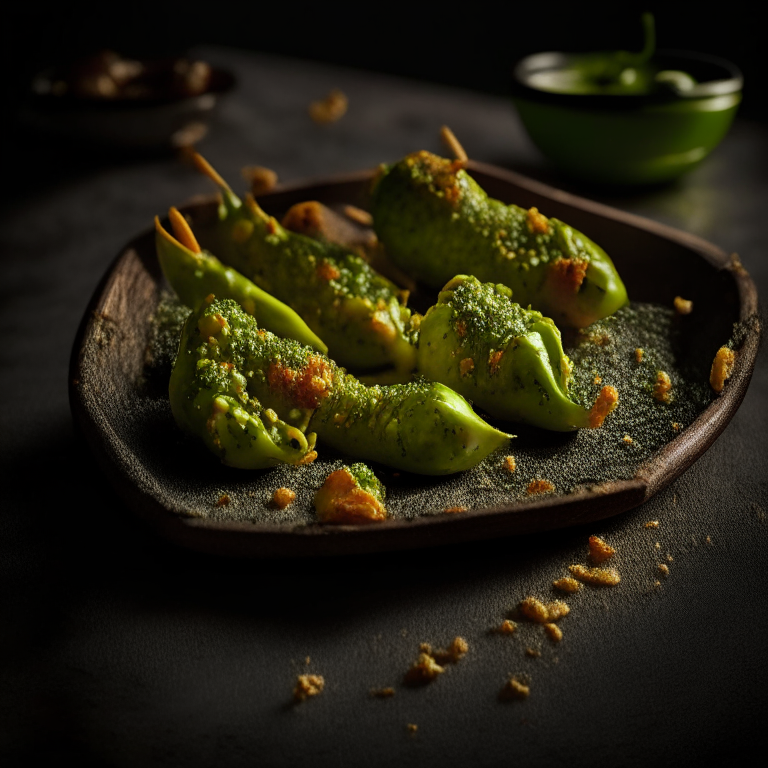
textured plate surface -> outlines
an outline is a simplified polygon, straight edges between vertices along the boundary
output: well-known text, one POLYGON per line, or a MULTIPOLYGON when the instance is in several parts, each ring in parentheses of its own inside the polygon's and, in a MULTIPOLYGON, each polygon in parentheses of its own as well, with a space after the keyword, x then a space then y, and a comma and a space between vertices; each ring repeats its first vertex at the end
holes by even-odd
MULTIPOLYGON (((654 302, 669 307, 677 294, 693 300, 699 311, 686 333, 713 357, 716 350, 732 338, 734 325, 739 324, 737 364, 725 390, 679 432, 638 464, 618 467, 594 429, 566 436, 521 429, 510 450, 518 459, 517 484, 537 476, 539 468, 563 464, 578 474, 570 492, 527 498, 514 488, 500 456, 491 457, 470 472, 446 478, 427 478, 375 468, 387 487, 391 520, 375 526, 324 527, 312 524, 312 496, 328 473, 342 464, 342 457, 320 448, 320 459, 306 468, 282 467, 263 472, 245 472, 225 467, 180 434, 170 414, 165 381, 148 376, 145 364, 153 317, 163 296, 164 282, 154 254, 154 233, 147 231, 128 244, 100 283, 86 312, 74 344, 70 375, 70 400, 74 418, 103 469, 128 504, 166 536, 187 547, 233 555, 296 556, 401 549, 552 529, 610 517, 640 504, 685 471, 716 439, 742 402, 754 365, 760 337, 755 286, 738 261, 700 238, 573 196, 498 168, 472 163, 469 170, 491 196, 526 207, 536 206, 547 215, 562 219, 600 243, 612 256, 634 302, 654 302), (283 511, 270 507, 271 494, 282 485, 297 491, 295 503, 283 511), (462 514, 442 514, 447 508, 466 507, 462 514)), ((364 206, 372 171, 352 176, 283 187, 259 199, 265 210, 278 216, 294 203, 312 198, 333 205, 348 203, 364 206)), ((205 226, 216 210, 211 200, 185 207, 205 246, 205 226)), ((429 296, 416 297, 416 302, 429 306, 429 296)))

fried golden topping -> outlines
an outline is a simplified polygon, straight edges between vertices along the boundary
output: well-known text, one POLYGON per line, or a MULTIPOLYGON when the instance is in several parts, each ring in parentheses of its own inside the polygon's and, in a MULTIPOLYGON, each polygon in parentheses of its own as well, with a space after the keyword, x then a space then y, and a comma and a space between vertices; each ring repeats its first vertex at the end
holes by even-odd
POLYGON ((438 664, 443 665, 450 663, 455 664, 469 651, 469 645, 465 639, 457 636, 445 650, 439 650, 431 651, 430 654, 438 664))
POLYGON ((252 196, 258 197, 271 191, 276 186, 278 179, 277 173, 273 170, 265 167, 256 165, 243 167, 241 172, 242 178, 250 185, 252 196))
POLYGON ((386 519, 387 513, 383 501, 368 489, 361 486, 351 472, 345 467, 330 474, 323 485, 317 492, 315 498, 318 520, 323 523, 338 524, 364 524, 380 522, 386 519))
POLYGON ((606 543, 605 541, 595 535, 589 537, 589 555, 592 562, 598 564, 610 559, 615 553, 615 549, 606 543))
POLYGON ((723 346, 718 350, 712 364, 710 375, 710 383, 715 392, 722 392, 726 381, 732 374, 736 358, 736 353, 730 348, 723 346))
POLYGON ((516 460, 514 456, 509 455, 504 458, 504 465, 507 470, 512 474, 516 469, 516 460))
POLYGON ((563 577, 552 583, 554 588, 567 593, 574 593, 581 589, 581 584, 575 579, 571 577, 563 577))
POLYGON ((517 627, 516 623, 506 618, 499 626, 496 630, 499 634, 512 634, 516 631, 517 627))
POLYGON ((561 287, 569 292, 576 293, 580 288, 586 276, 587 270, 589 265, 589 261, 585 259, 568 259, 560 258, 553 262, 549 268, 550 273, 555 282, 561 287))
POLYGON ((549 223, 547 217, 540 213, 537 208, 533 207, 527 210, 527 224, 529 231, 533 234, 549 234, 549 223))
POLYGON ((423 652, 419 654, 417 661, 413 664, 404 677, 404 684, 411 686, 415 686, 428 684, 445 671, 445 668, 437 663, 433 657, 427 653, 423 652))
POLYGON ((278 360, 271 362, 267 374, 267 379, 270 389, 301 408, 315 409, 328 394, 332 381, 332 369, 327 360, 318 355, 310 355, 304 368, 298 371, 284 365, 278 360))
POLYGON ((658 570, 664 577, 668 577, 670 572, 670 571, 669 567, 665 564, 664 565, 663 563, 658 565, 658 570))
POLYGON ((511 677, 502 689, 499 695, 500 699, 506 699, 521 700, 527 698, 530 693, 530 686, 517 677, 511 677))
POLYGON ((292 490, 286 487, 282 487, 275 490, 272 499, 272 504, 279 509, 284 509, 290 505, 296 498, 296 493, 292 490))
POLYGON ((404 161, 410 168, 417 168, 426 177, 437 192, 441 193, 446 201, 455 206, 461 198, 462 191, 455 174, 463 168, 463 162, 459 159, 451 161, 423 150, 408 155, 404 161))
POLYGON ((311 102, 308 109, 310 117, 315 123, 322 124, 326 124, 338 121, 342 117, 346 114, 348 107, 348 98, 340 89, 333 89, 324 99, 311 102))
POLYGON ((560 627, 553 623, 545 623, 543 627, 550 640, 553 642, 561 642, 563 635, 563 633, 560 627))
POLYGON ((555 486, 549 481, 545 479, 533 479, 526 488, 528 495, 542 494, 552 492, 555 490, 555 486))
POLYGON ((642 362, 644 354, 644 350, 641 348, 636 348, 635 351, 635 359, 637 363, 638 363, 642 362))
POLYGON ((649 521, 645 523, 644 527, 647 528, 658 528, 659 526, 659 521, 655 520, 653 521, 649 521))
POLYGON ((618 392, 614 386, 605 385, 601 390, 589 413, 589 422, 591 428, 597 428, 601 427, 606 417, 617 407, 619 399, 618 392))
POLYGON ((297 676, 297 681, 293 694, 295 702, 303 702, 308 698, 320 694, 324 688, 325 682, 323 677, 319 675, 309 674, 297 676))
POLYGON ((675 310, 678 315, 687 315, 691 313, 693 309, 693 302, 685 299, 677 295, 674 299, 674 306, 675 310))
POLYGON ((670 403, 672 399, 672 384, 669 375, 663 371, 658 371, 655 383, 653 389, 653 397, 657 400, 664 403, 670 403))
POLYGON ((565 616, 571 611, 569 607, 564 601, 554 601, 546 604, 534 597, 528 597, 519 604, 520 613, 527 619, 534 622, 543 624, 556 621, 565 616))
POLYGON ((583 583, 593 586, 616 586, 620 581, 620 576, 615 569, 590 568, 579 564, 575 564, 568 567, 574 577, 583 583))
POLYGON ((326 260, 324 260, 316 267, 316 273, 321 280, 328 281, 337 279, 341 276, 341 272, 337 267, 326 260))

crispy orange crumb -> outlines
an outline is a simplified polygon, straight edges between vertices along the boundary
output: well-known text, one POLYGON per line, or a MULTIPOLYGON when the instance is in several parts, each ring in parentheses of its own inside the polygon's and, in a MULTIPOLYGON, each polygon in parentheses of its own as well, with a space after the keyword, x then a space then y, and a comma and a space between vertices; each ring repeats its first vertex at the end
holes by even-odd
POLYGON ((575 579, 571 577, 564 577, 553 582, 553 587, 561 591, 568 593, 574 593, 581 589, 581 584, 575 579))
POLYGON ((540 658, 541 654, 540 650, 532 647, 528 647, 525 651, 526 655, 531 658, 540 658))
POLYGON ((369 212, 355 206, 347 204, 343 208, 343 212, 346 217, 363 226, 370 227, 373 225, 373 217, 369 212))
POLYGON ((310 116, 315 123, 324 124, 331 123, 339 120, 346 112, 348 108, 348 98, 340 89, 334 89, 324 99, 312 102, 309 106, 309 112, 310 116))
POLYGON ((330 474, 315 496, 315 505, 319 521, 328 524, 365 524, 381 522, 387 518, 387 510, 383 503, 372 494, 359 486, 351 473, 345 467, 330 474))
POLYGON ((553 623, 547 623, 543 625, 543 626, 546 633, 552 642, 561 642, 563 635, 563 633, 559 626, 553 623))
POLYGON ((490 353, 488 361, 489 372, 491 376, 495 375, 498 371, 504 354, 504 350, 495 350, 490 353))
POLYGON ((669 562, 673 562, 674 560, 673 556, 672 555, 668 553, 667 555, 667 559, 669 562))
POLYGON ((556 621, 569 613, 570 610, 568 605, 562 601, 554 601, 546 604, 534 597, 528 597, 519 603, 519 609, 522 615, 529 620, 538 623, 546 623, 556 621))
POLYGON ((386 688, 375 689, 371 689, 370 695, 375 698, 388 698, 394 696, 396 692, 393 687, 384 687, 386 688))
POLYGON ((505 457, 504 462, 505 468, 512 474, 516 469, 516 461, 514 456, 509 455, 505 457))
POLYGON ((473 372, 475 366, 473 358, 465 358, 460 361, 460 370, 461 376, 466 376, 473 372))
POLYGON ((312 450, 305 455, 302 459, 297 462, 297 465, 300 466, 307 465, 313 463, 317 458, 318 454, 316 450, 312 450))
POLYGON ((516 677, 511 677, 507 682, 500 692, 500 698, 505 699, 516 699, 518 700, 527 698, 530 693, 530 686, 518 678, 516 677))
POLYGON ((676 432, 680 430, 681 426, 678 422, 672 422, 672 427, 675 432, 676 430, 676 432))
POLYGON ((502 622, 497 629, 498 632, 502 634, 512 634, 516 631, 517 627, 516 623, 508 619, 502 622))
POLYGON ((598 375, 595 375, 593 382, 596 385, 598 385, 602 383, 602 377, 598 375))
POLYGON ((583 283, 589 264, 588 259, 569 259, 560 258, 550 264, 548 273, 548 277, 560 291, 567 293, 577 293, 583 283))
POLYGON ((615 553, 615 549, 606 543, 605 541, 595 535, 589 537, 589 556, 593 563, 599 564, 611 558, 615 553))
POLYGON ((665 403, 670 403, 672 399, 671 393, 672 385, 669 375, 663 371, 658 371, 653 389, 653 397, 659 401, 665 403))
POLYGON ((321 280, 328 282, 328 281, 338 279, 341 275, 340 270, 334 265, 325 260, 324 260, 316 267, 316 273, 321 280))
POLYGON ((325 682, 323 677, 319 675, 307 674, 298 676, 296 685, 294 691, 294 701, 299 702, 305 701, 308 698, 320 694, 324 687, 325 682))
POLYGON ((222 494, 216 502, 215 505, 217 507, 223 507, 229 505, 231 500, 228 494, 222 494))
POLYGON ((658 565, 658 570, 662 575, 666 577, 668 576, 670 572, 669 568, 665 563, 664 565, 663 563, 658 565))
POLYGON ((603 423, 606 417, 616 408, 619 399, 618 392, 615 387, 606 385, 601 390, 594 404, 590 410, 589 417, 589 423, 591 428, 599 428, 603 423))
POLYGON ((644 527, 648 529, 649 528, 658 528, 659 526, 659 521, 657 520, 652 520, 654 521, 649 521, 645 523, 644 527))
POLYGON ((638 364, 642 361, 644 354, 644 350, 641 348, 636 348, 635 351, 635 359, 638 364))
POLYGON ((630 435, 626 434, 625 434, 622 440, 625 444, 629 445, 633 444, 633 440, 630 435))
POLYGON ((617 571, 613 569, 589 568, 582 565, 577 564, 569 566, 569 569, 576 579, 584 583, 594 586, 616 586, 620 581, 620 577, 617 571))
POLYGON ((726 380, 731 376, 735 362, 736 357, 736 353, 727 347, 723 346, 718 350, 712 364, 710 375, 710 383, 713 389, 718 393, 723 390, 726 380))
POLYGON ((673 302, 676 313, 680 315, 687 315, 691 313, 693 308, 693 303, 691 300, 687 300, 679 296, 676 296, 673 302))
POLYGON ((540 494, 551 492, 555 490, 555 486, 549 481, 545 479, 535 479, 530 482, 526 490, 529 495, 540 494))
POLYGON ((468 507, 464 506, 455 506, 447 508, 442 512, 445 514, 458 514, 463 513, 468 511, 468 507))
POLYGON ((456 637, 446 650, 438 650, 431 653, 434 660, 440 665, 451 663, 455 664, 468 652, 469 646, 466 640, 461 637, 456 637))
POLYGON ((527 223, 529 231, 533 234, 547 234, 549 231, 549 223, 547 217, 540 213, 536 207, 533 207, 527 210, 527 223))
POLYGON ((275 490, 272 498, 272 502, 278 509, 284 509, 294 501, 296 497, 296 493, 292 490, 286 487, 282 487, 275 490))
POLYGON ((277 173, 271 169, 260 166, 247 166, 242 169, 241 173, 244 180, 250 184, 251 192, 255 198, 270 191, 276 186, 278 179, 277 173))
POLYGON ((428 684, 445 671, 444 667, 439 665, 432 656, 423 652, 419 654, 417 661, 413 664, 404 677, 404 682, 406 685, 415 686, 428 684))

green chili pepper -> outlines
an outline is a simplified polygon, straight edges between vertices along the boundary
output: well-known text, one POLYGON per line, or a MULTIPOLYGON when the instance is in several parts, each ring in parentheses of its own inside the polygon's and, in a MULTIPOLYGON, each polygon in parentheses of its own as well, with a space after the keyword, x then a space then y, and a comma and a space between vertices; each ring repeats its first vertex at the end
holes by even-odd
POLYGON ((292 338, 323 353, 327 353, 327 347, 311 330, 296 312, 286 305, 258 287, 234 269, 225 266, 215 257, 202 251, 186 221, 176 208, 170 208, 169 217, 176 238, 170 235, 155 217, 157 254, 162 270, 169 283, 184 304, 194 309, 211 293, 220 298, 230 298, 238 302, 248 314, 258 317, 260 326, 284 338, 292 338))
POLYGON ((568 393, 571 364, 562 347, 560 333, 552 320, 535 311, 525 309, 512 301, 512 291, 504 285, 482 284, 474 277, 460 275, 453 278, 439 295, 438 303, 428 310, 420 325, 417 362, 420 373, 453 388, 493 417, 526 423, 556 431, 567 431, 585 427, 599 427, 617 401, 616 389, 605 386, 591 411, 570 400, 568 393))
POLYGON ((421 150, 382 171, 375 184, 372 210, 375 229, 389 256, 396 264, 436 290, 454 275, 471 273, 483 281, 505 284, 514 291, 515 300, 523 306, 529 305, 559 323, 574 327, 584 327, 612 313, 628 302, 626 290, 612 262, 602 249, 578 231, 556 219, 547 219, 534 208, 526 210, 490 198, 463 168, 463 160, 451 161, 421 150))
MULTIPOLYGON (((295 425, 313 429, 322 441, 355 458, 375 460, 393 467, 422 474, 447 474, 468 469, 507 442, 510 436, 488 425, 474 413, 465 399, 443 385, 422 380, 410 384, 368 388, 324 356, 290 339, 281 339, 264 330, 232 300, 216 300, 200 306, 187 321, 171 383, 171 403, 179 424, 199 434, 210 447, 216 441, 210 437, 210 408, 200 416, 194 410, 203 398, 214 403, 220 395, 237 399, 240 408, 265 409, 290 442, 295 425), (285 422, 279 420, 274 412, 282 414, 285 422)), ((288 460, 307 456, 310 443, 297 445, 298 456, 290 455, 288 460)), ((263 458, 256 447, 254 468, 264 466, 263 458)), ((274 457, 267 449, 268 461, 274 457)))
POLYGON ((197 166, 219 186, 222 196, 218 222, 213 236, 216 244, 213 250, 223 262, 237 269, 266 291, 292 307, 327 344, 332 357, 342 365, 362 369, 370 369, 391 364, 406 371, 413 367, 414 351, 405 335, 411 311, 404 306, 406 295, 391 282, 374 271, 360 256, 332 243, 319 241, 287 230, 273 217, 267 215, 249 194, 242 202, 201 156, 194 155, 197 166))

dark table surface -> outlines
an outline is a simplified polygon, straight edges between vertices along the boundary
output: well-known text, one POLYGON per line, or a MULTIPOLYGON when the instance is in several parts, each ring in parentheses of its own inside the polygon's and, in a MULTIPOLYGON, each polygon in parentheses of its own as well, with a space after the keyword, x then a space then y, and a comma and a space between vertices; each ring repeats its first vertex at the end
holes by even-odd
MULTIPOLYGON (((128 510, 100 473, 73 425, 67 398, 67 371, 73 339, 88 300, 113 258, 130 238, 149 227, 155 215, 211 188, 175 158, 93 158, 20 135, 5 155, 18 172, 5 177, 7 199, 0 222, 3 406, 0 411, 3 482, 0 518, 2 653, 0 688, 0 762, 27 765, 37 756, 51 765, 328 765, 680 765, 742 752, 760 739, 768 704, 766 549, 768 542, 767 432, 768 363, 762 353, 743 405, 717 442, 690 470, 640 508, 587 528, 402 553, 294 561, 234 561, 182 550, 158 538, 128 510), (609 591, 584 590, 572 598, 560 645, 546 641, 539 627, 522 624, 511 638, 490 633, 528 593, 544 594, 571 562, 583 561, 590 534, 599 534, 616 546, 622 584, 609 591), (399 684, 423 641, 442 647, 459 634, 468 640, 470 653, 429 687, 409 690, 399 684), (325 676, 325 692, 299 706, 290 705, 295 676, 306 671, 325 676), (500 702, 496 696, 511 673, 528 676, 531 693, 526 701, 500 702), (369 689, 393 685, 394 698, 372 699, 369 689), (668 563, 669 575, 656 587, 660 562, 668 563)), ((271 167, 286 181, 370 168, 420 148, 440 151, 439 126, 449 124, 474 160, 490 162, 698 235, 740 257, 764 297, 768 291, 768 259, 764 239, 768 190, 766 125, 738 120, 721 146, 696 170, 670 187, 621 194, 586 188, 558 176, 528 141, 509 101, 475 93, 296 61, 216 49, 202 54, 235 71, 240 83, 199 148, 225 177, 235 180, 246 163, 271 167), (349 96, 349 112, 335 125, 317 126, 307 117, 307 104, 337 86, 349 96)))

